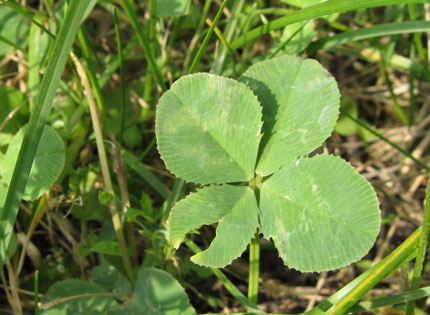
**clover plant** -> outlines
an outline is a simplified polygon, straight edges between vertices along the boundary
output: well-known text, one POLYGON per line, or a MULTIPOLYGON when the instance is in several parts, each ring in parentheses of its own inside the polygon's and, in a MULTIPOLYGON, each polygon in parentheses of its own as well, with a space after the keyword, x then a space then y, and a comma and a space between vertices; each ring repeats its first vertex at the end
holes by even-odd
POLYGON ((319 271, 339 268, 358 260, 368 252, 377 237, 380 226, 380 211, 376 195, 370 184, 347 162, 337 156, 321 154, 310 156, 331 134, 339 114, 339 91, 335 80, 317 61, 290 56, 283 56, 254 64, 237 80, 205 73, 199 73, 185 76, 176 81, 161 97, 156 111, 156 132, 159 152, 168 169, 179 178, 203 186, 175 204, 170 214, 168 228, 170 241, 177 249, 188 233, 204 225, 218 223, 215 238, 207 249, 191 258, 197 264, 213 267, 222 267, 229 264, 243 252, 255 234, 261 232, 265 238, 272 239, 286 265, 301 271, 319 271))

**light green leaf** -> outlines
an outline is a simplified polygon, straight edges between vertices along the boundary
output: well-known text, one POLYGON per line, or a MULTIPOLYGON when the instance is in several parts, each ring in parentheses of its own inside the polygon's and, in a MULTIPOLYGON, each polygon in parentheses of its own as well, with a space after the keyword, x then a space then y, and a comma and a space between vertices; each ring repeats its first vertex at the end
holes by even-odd
POLYGON ((259 211, 254 193, 251 188, 242 186, 223 185, 221 186, 212 186, 206 187, 191 194, 184 199, 178 202, 172 210, 169 221, 168 231, 173 245, 178 248, 187 233, 201 226, 215 223, 219 221, 215 238, 208 249, 193 256, 191 260, 198 264, 213 267, 223 267, 239 256, 246 248, 251 239, 254 235, 258 226, 258 217, 259 211))
POLYGON ((172 85, 171 89, 164 93, 159 102, 156 115, 156 131, 158 143, 158 150, 168 169, 177 176, 187 181, 203 184, 247 181, 253 178, 258 148, 261 137, 261 106, 251 90, 243 84, 236 81, 215 75, 201 73, 182 77, 172 85))
POLYGON ((287 4, 288 4, 302 8, 312 6, 328 0, 280 0, 283 2, 287 4))
POLYGON ((91 248, 92 251, 103 254, 117 256, 122 257, 121 252, 119 244, 117 241, 102 241, 97 243, 93 246, 91 248))
POLYGON ((104 288, 106 291, 116 293, 126 293, 131 294, 131 286, 126 276, 117 269, 112 266, 107 264, 102 264, 104 265, 99 265, 94 267, 91 272, 92 280, 97 284, 104 288))
POLYGON ((263 117, 264 121, 262 138, 256 172, 264 176, 271 174, 301 155, 307 154, 319 146, 332 132, 339 113, 339 93, 335 79, 315 60, 301 58, 290 56, 284 56, 260 62, 252 66, 241 76, 240 81, 245 82, 254 92, 263 106, 263 117))
POLYGON ((6 196, 7 191, 7 187, 4 186, 3 183, 0 182, 0 212, 4 211, 3 210, 3 207, 6 196))
POLYGON ((19 13, 12 9, 3 5, 0 5, 0 57, 8 53, 12 52, 16 49, 14 46, 24 48, 28 41, 29 23, 25 17, 19 13))
POLYGON ((341 102, 341 112, 340 116, 336 124, 335 129, 338 134, 345 136, 349 136, 357 134, 358 127, 356 123, 344 115, 342 113, 345 112, 349 115, 358 120, 358 108, 356 103, 354 99, 350 97, 342 97, 341 102))
POLYGON ((160 17, 168 17, 184 15, 188 13, 191 1, 192 0, 157 0, 157 16, 160 17))
MULTIPOLYGON (((63 141, 56 131, 49 126, 45 126, 42 135, 40 143, 32 165, 27 185, 25 189, 23 198, 27 200, 33 200, 38 198, 53 185, 63 169, 65 161, 65 149, 63 141)), ((23 139, 25 127, 16 134, 9 146, 1 166, 1 173, 3 178, 6 183, 10 183, 12 175, 23 139)))
POLYGON ((284 42, 289 41, 282 49, 285 53, 290 54, 297 54, 304 50, 309 44, 317 34, 314 28, 314 21, 310 21, 306 22, 292 24, 285 27, 282 33, 279 43, 272 46, 271 51, 273 52, 277 50, 284 42))
POLYGON ((136 281, 134 292, 132 298, 117 309, 109 313, 110 315, 119 314, 117 315, 132 314, 159 315, 192 315, 197 314, 189 302, 188 298, 185 291, 177 281, 169 274, 161 270, 151 268, 147 268, 139 272, 136 281))
MULTIPOLYGON (((64 302, 41 312, 44 315, 58 315, 81 314, 107 314, 109 310, 117 304, 113 298, 108 296, 92 296, 88 297, 83 297, 64 302)), ((50 287, 41 300, 44 304, 55 300, 61 298, 76 296, 88 295, 100 293, 105 293, 105 290, 97 285, 85 281, 73 279, 74 280, 67 280, 58 282, 50 287)))
MULTIPOLYGON (((37 95, 39 90, 40 80, 40 69, 45 63, 49 50, 50 39, 49 35, 41 30, 39 26, 35 24, 31 24, 29 36, 28 59, 28 89, 31 96, 31 100, 32 104, 36 102, 37 95)), ((34 20, 38 22, 43 25, 46 13, 39 13, 34 16, 34 20)))
POLYGON ((376 195, 370 184, 352 168, 350 164, 337 157, 324 155, 320 155, 310 158, 305 158, 294 161, 287 165, 263 183, 260 199, 261 223, 263 235, 267 238, 272 238, 284 262, 288 266, 304 272, 329 270, 342 267, 360 259, 370 250, 379 232, 380 226, 380 212, 376 195))

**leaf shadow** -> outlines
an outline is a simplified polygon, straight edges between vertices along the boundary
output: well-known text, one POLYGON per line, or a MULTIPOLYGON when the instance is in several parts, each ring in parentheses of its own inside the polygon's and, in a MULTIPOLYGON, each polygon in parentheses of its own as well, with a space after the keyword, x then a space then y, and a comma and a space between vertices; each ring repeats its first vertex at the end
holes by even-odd
POLYGON ((258 99, 262 107, 263 124, 262 131, 262 138, 260 143, 256 162, 256 166, 257 166, 262 154, 266 147, 270 138, 272 137, 275 132, 274 129, 278 112, 277 100, 275 95, 267 85, 261 81, 255 79, 245 75, 240 76, 240 81, 246 84, 251 89, 258 99))

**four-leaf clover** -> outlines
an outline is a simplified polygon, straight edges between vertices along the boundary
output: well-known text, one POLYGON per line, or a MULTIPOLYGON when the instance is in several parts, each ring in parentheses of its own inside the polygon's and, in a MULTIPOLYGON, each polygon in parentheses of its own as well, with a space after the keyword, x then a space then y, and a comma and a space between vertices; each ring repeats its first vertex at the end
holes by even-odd
POLYGON ((266 239, 272 239, 286 265, 301 271, 318 271, 334 269, 347 265, 362 258, 373 245, 380 229, 380 211, 375 192, 369 183, 341 158, 330 155, 307 156, 328 138, 333 130, 339 113, 339 93, 335 79, 316 61, 290 56, 284 56, 254 64, 237 81, 220 76, 202 73, 185 76, 176 81, 160 99, 156 115, 156 132, 159 152, 167 167, 172 173, 188 182, 206 185, 177 203, 171 211, 168 228, 171 242, 177 248, 189 232, 203 225, 218 223, 216 235, 209 248, 191 258, 194 263, 212 267, 224 267, 241 254, 257 231, 261 231, 266 239))

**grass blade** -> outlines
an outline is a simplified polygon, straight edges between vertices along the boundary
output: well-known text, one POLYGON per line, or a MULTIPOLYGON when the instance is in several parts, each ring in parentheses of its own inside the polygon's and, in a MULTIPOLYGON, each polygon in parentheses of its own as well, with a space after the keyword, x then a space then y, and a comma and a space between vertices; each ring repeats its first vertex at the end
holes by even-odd
MULTIPOLYGON (((424 221, 421 227, 422 232, 420 236, 418 245, 417 256, 415 262, 413 275, 411 283, 411 290, 415 290, 418 289, 419 285, 424 262, 425 255, 430 231, 430 184, 427 185, 426 200, 425 210, 424 217, 424 221)), ((412 300, 407 303, 406 314, 410 315, 414 313, 415 302, 412 300)))
POLYGON ((120 128, 119 142, 122 143, 124 129, 125 121, 125 114, 126 94, 125 81, 124 68, 123 53, 121 41, 120 29, 116 6, 114 8, 114 19, 116 36, 118 53, 119 62, 120 76, 121 100, 121 104, 120 111, 121 115, 120 128))
POLYGON ((335 13, 347 12, 364 8, 368 8, 405 3, 426 3, 426 0, 347 0, 332 0, 323 3, 308 7, 272 21, 267 24, 257 27, 239 37, 231 43, 231 48, 234 50, 242 46, 247 42, 251 41, 271 31, 279 29, 291 24, 335 13))
POLYGON ((426 32, 430 30, 430 22, 424 21, 407 21, 399 23, 388 23, 360 29, 354 31, 346 32, 330 37, 318 40, 310 44, 307 50, 307 53, 314 53, 318 50, 323 49, 327 51, 336 47, 350 42, 390 35, 421 32, 426 32))
POLYGON ((71 2, 56 40, 54 44, 54 48, 48 66, 46 74, 43 79, 37 100, 29 122, 19 154, 8 191, 0 221, 0 231, 3 241, 0 251, 0 266, 4 264, 5 255, 10 241, 19 207, 28 178, 29 173, 39 144, 43 129, 48 117, 55 94, 57 88, 77 32, 89 3, 86 1, 75 1, 71 2))
POLYGON ((350 309, 349 312, 354 313, 369 311, 373 309, 384 307, 407 302, 414 301, 418 299, 430 296, 430 286, 428 286, 423 288, 411 291, 407 293, 391 296, 381 298, 367 301, 360 302, 355 306, 350 309))

